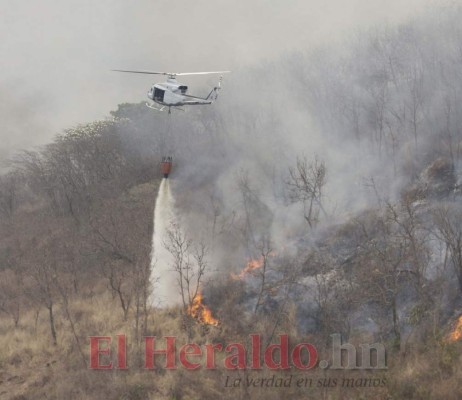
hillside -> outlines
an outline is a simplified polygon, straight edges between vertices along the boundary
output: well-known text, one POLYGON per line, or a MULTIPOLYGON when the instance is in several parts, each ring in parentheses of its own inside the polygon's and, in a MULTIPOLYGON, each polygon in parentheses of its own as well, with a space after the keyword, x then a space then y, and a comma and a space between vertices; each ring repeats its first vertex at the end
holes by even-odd
MULTIPOLYGON (((142 104, 121 104, 106 120, 79 125, 63 132, 45 147, 18 153, 0 179, 0 399, 251 399, 308 398, 339 399, 457 399, 461 398, 462 300, 462 142, 461 9, 455 6, 396 27, 364 32, 342 43, 307 53, 292 53, 231 75, 214 106, 162 113, 153 112, 142 104), (318 358, 312 370, 282 368, 200 368, 193 372, 186 368, 149 370, 144 368, 145 336, 175 336, 178 344, 243 343, 250 348, 253 334, 259 334, 264 346, 280 342, 288 334, 290 347, 308 342, 317 347, 318 358), (188 289, 170 288, 184 302, 170 307, 159 307, 151 269, 154 206, 162 177, 157 163, 166 155, 173 155, 174 168, 170 178, 177 221, 163 242, 172 256, 171 265, 188 289), (337 368, 330 356, 336 335, 352 345, 381 343, 386 350, 387 368, 346 368, 345 355, 337 368), (90 336, 113 336, 111 361, 119 364, 115 335, 126 334, 128 370, 93 371, 90 367, 90 336), (295 385, 297 379, 312 379, 310 384, 295 385), (242 383, 262 378, 268 383, 248 384, 242 383), (273 386, 279 378, 282 388, 273 386), (328 359, 330 368, 321 367, 328 359)), ((217 366, 226 364, 226 353, 217 354, 217 366)), ((302 353, 297 362, 308 363, 313 359, 302 353)))

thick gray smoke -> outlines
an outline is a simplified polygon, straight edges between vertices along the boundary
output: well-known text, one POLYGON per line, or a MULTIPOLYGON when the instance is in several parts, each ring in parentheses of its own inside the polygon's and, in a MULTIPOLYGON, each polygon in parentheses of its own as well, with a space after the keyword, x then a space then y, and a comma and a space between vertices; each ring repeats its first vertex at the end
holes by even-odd
MULTIPOLYGON (((307 227, 301 204, 290 203, 287 191, 288 170, 295 165, 297 158, 305 156, 310 161, 316 156, 327 165, 326 187, 323 194, 324 226, 340 223, 366 207, 384 199, 393 201, 399 198, 403 191, 435 157, 458 151, 457 139, 451 132, 460 125, 454 108, 459 104, 460 92, 450 88, 460 79, 454 67, 460 58, 457 45, 460 29, 457 24, 461 9, 455 6, 449 12, 443 9, 435 11, 436 19, 423 17, 399 26, 367 31, 340 46, 330 46, 313 51, 288 53, 284 56, 248 69, 238 69, 225 78, 219 100, 210 107, 197 108, 156 117, 157 126, 168 126, 167 143, 175 162, 173 184, 178 206, 186 223, 194 232, 207 232, 221 249, 220 262, 233 264, 237 254, 236 249, 249 247, 244 238, 250 234, 256 243, 269 236, 276 248, 283 248, 305 234, 305 240, 312 240, 317 233, 307 227), (447 136, 446 148, 432 148, 433 139, 442 132, 447 136), (452 60, 442 68, 434 60, 452 60), (258 209, 249 222, 247 212, 258 209), (242 191, 244 180, 250 190, 247 194, 242 191)), ((241 259, 259 254, 254 245, 240 253, 241 259)))
MULTIPOLYGON (((397 21, 421 12, 432 0, 391 0, 384 3, 378 0, 337 0, 329 2, 293 0, 282 2, 263 0, 253 0, 240 3, 231 0, 207 1, 163 1, 141 0, 134 3, 121 0, 105 0, 96 2, 88 0, 43 0, 32 4, 10 0, 3 0, 0 18, 0 60, 1 65, 0 88, 7 84, 13 87, 2 95, 2 118, 6 113, 19 114, 37 114, 40 118, 27 119, 32 123, 26 128, 14 119, 2 119, 1 139, 3 151, 47 142, 62 129, 104 117, 119 103, 141 101, 152 80, 147 77, 122 75, 109 71, 115 68, 128 68, 188 71, 247 68, 290 51, 308 48, 335 40, 349 30, 397 21), (24 101, 23 95, 17 96, 24 88, 30 101, 24 101)), ((187 83, 200 89, 203 81, 190 79, 187 83)), ((249 93, 250 97, 241 100, 261 99, 260 94, 249 93)))
POLYGON ((0 170, 6 167, 10 158, 15 152, 41 144, 50 138, 51 126, 49 118, 47 118, 48 108, 54 106, 41 93, 33 90, 24 85, 24 81, 17 81, 0 83, 0 113, 1 127, 0 136, 1 140, 0 145, 0 170))
MULTIPOLYGON (((447 43, 445 37, 457 37, 459 11, 431 10, 432 22, 422 17, 412 24, 394 25, 411 15, 417 16, 432 2, 391 0, 385 6, 377 0, 336 1, 327 5, 321 2, 296 0, 278 4, 272 1, 255 0, 241 4, 227 0, 210 3, 204 0, 198 2, 180 1, 175 3, 143 1, 135 5, 117 0, 94 3, 88 0, 67 2, 65 6, 56 0, 49 0, 38 10, 10 0, 0 28, 7 39, 0 44, 2 60, 21 60, 6 67, 3 79, 34 76, 34 81, 26 80, 26 86, 56 100, 46 109, 54 124, 76 123, 104 115, 118 103, 143 101, 152 78, 109 72, 112 68, 127 68, 186 71, 230 69, 234 72, 226 77, 218 102, 209 107, 190 108, 184 113, 160 114, 147 121, 146 128, 156 140, 152 157, 172 155, 175 163, 172 187, 185 228, 209 237, 222 253, 218 258, 233 263, 235 258, 252 257, 258 242, 269 236, 278 249, 303 233, 313 236, 304 219, 302 205, 290 203, 286 188, 289 167, 293 167, 298 157, 320 158, 327 166, 326 186, 323 195, 326 222, 340 222, 380 196, 397 197, 408 176, 417 175, 432 135, 446 129, 438 122, 449 100, 438 98, 437 87, 457 76, 457 70, 438 71, 438 59, 452 59, 457 66, 457 40, 447 43), (370 28, 354 37, 351 30, 370 28), (390 23, 389 29, 371 28, 390 23)), ((193 94, 204 95, 216 82, 214 76, 203 79, 185 79, 193 94)), ((458 104, 459 95, 456 91, 450 105, 458 104)), ((454 124, 456 117, 453 111, 447 126, 454 124)))

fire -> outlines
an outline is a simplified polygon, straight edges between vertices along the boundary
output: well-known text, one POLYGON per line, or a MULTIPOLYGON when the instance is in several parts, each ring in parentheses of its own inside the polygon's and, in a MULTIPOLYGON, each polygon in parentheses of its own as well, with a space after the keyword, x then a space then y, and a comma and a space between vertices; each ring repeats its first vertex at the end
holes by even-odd
MULTIPOLYGON (((265 257, 262 255, 257 259, 253 259, 248 261, 245 268, 238 274, 231 273, 231 278, 235 280, 242 280, 249 274, 251 274, 256 270, 260 268, 264 265, 265 261, 265 257)), ((267 256, 273 257, 277 254, 273 251, 267 254, 269 255, 267 256)))
POLYGON ((258 259, 256 259, 248 261, 245 268, 238 274, 236 274, 232 273, 231 275, 232 279, 236 280, 240 280, 244 279, 246 275, 250 274, 257 269, 261 268, 263 266, 264 262, 264 257, 262 256, 258 259))
POLYGON ((462 317, 461 315, 458 319, 457 323, 452 332, 448 335, 448 339, 446 339, 450 342, 454 342, 460 340, 462 337, 462 317))
POLYGON ((193 304, 188 307, 188 314, 194 318, 200 323, 209 325, 218 326, 220 322, 218 319, 214 318, 211 311, 203 302, 203 296, 201 292, 198 292, 193 300, 193 304))

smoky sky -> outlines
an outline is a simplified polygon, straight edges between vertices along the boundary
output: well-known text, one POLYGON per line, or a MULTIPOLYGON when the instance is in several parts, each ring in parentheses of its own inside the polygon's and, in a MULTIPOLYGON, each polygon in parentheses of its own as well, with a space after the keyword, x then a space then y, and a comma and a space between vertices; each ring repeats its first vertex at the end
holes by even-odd
MULTIPOLYGON (((329 1, 311 0, 260 0, 238 1, 224 0, 166 1, 140 0, 129 2, 122 0, 35 0, 28 2, 3 0, 0 18, 0 55, 1 59, 0 96, 0 116, 2 121, 0 153, 3 158, 15 150, 45 143, 65 128, 103 118, 120 103, 145 101, 147 91, 153 80, 150 76, 118 74, 109 70, 119 68, 163 70, 168 71, 198 71, 222 69, 244 69, 296 50, 305 49, 335 41, 354 31, 386 24, 392 24, 415 16, 435 4, 430 0, 333 0, 329 1)), ((208 80, 188 78, 185 82, 203 92, 201 88, 208 80)))

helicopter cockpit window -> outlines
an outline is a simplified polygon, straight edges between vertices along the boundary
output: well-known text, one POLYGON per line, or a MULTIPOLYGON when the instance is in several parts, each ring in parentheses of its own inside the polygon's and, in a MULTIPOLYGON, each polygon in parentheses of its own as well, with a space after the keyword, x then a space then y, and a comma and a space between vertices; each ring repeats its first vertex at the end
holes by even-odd
POLYGON ((164 97, 165 91, 157 88, 155 88, 154 91, 154 100, 162 102, 164 99, 164 97))

